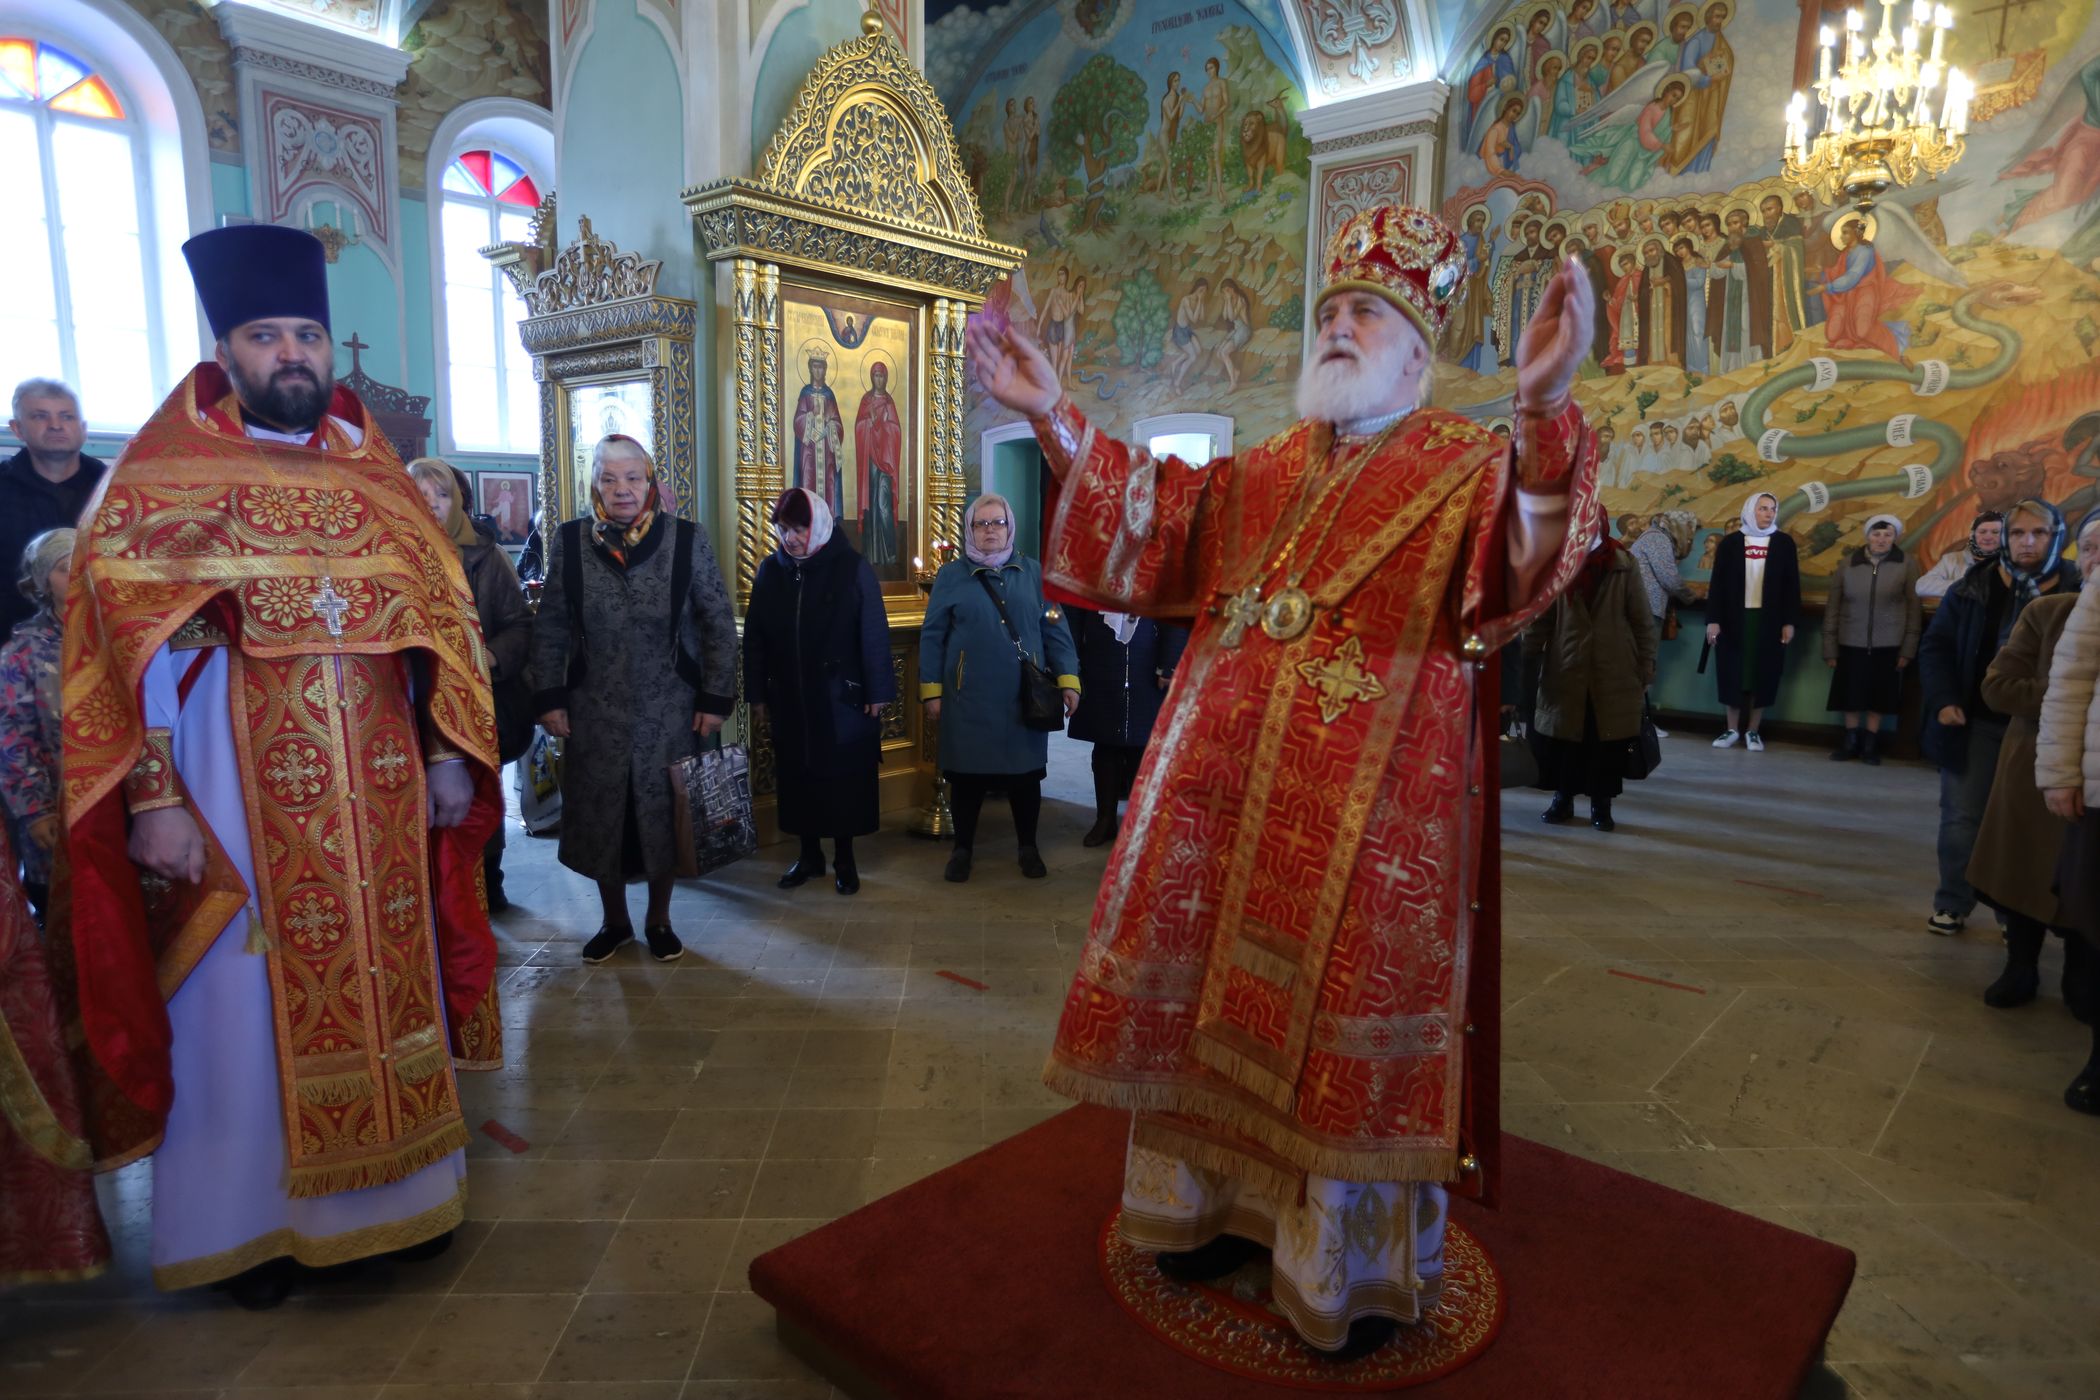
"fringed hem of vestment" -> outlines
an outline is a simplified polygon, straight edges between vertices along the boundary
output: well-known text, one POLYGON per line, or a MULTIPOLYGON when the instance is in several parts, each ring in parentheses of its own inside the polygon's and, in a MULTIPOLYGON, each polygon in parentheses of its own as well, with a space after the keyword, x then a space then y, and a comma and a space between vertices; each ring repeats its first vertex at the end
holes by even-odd
POLYGON ((314 1198, 389 1184, 403 1179, 468 1146, 470 1136, 463 1120, 456 1119, 422 1140, 381 1155, 346 1164, 294 1167, 290 1170, 287 1194, 294 1199, 314 1198))
POLYGON ((1216 1139, 1191 1135, 1168 1124, 1140 1120, 1135 1130, 1142 1145, 1183 1157, 1197 1166, 1230 1174, 1290 1198, 1300 1193, 1305 1175, 1315 1174, 1346 1182, 1454 1182, 1459 1175, 1457 1146, 1436 1143, 1341 1146, 1311 1141, 1299 1126, 1256 1111, 1219 1088, 1187 1082, 1138 1082, 1108 1078, 1055 1059, 1045 1069, 1043 1081, 1050 1090, 1077 1101, 1144 1114, 1177 1114, 1208 1121, 1282 1160, 1270 1161, 1216 1139))
POLYGON ((74 1268, 0 1272, 0 1289, 77 1283, 93 1280, 107 1272, 109 1264, 105 1261, 82 1267, 74 1268))
POLYGON ((153 1269, 155 1287, 167 1291, 203 1286, 234 1277, 271 1260, 285 1256, 308 1268, 326 1268, 409 1248, 453 1230, 463 1221, 466 1190, 464 1183, 449 1200, 409 1218, 324 1237, 309 1237, 289 1228, 278 1229, 220 1253, 153 1269))

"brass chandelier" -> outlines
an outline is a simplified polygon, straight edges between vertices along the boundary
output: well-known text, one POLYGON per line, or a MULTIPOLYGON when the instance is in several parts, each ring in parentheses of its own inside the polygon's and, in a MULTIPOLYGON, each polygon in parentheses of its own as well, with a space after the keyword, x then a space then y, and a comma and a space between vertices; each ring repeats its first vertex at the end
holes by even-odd
POLYGON ((1883 0, 1880 32, 1868 39, 1862 9, 1847 12, 1843 63, 1837 63, 1837 37, 1829 27, 1822 28, 1819 75, 1814 85, 1821 125, 1811 137, 1808 95, 1796 92, 1787 107, 1783 172, 1789 180, 1816 190, 1827 204, 1844 195, 1864 210, 1886 189, 1940 176, 1961 156, 1974 86, 1968 78, 1942 61, 1946 37, 1955 19, 1947 5, 1915 0, 1907 22, 1898 27, 1896 13, 1902 0, 1883 0), (1929 51, 1923 37, 1930 28, 1929 51))

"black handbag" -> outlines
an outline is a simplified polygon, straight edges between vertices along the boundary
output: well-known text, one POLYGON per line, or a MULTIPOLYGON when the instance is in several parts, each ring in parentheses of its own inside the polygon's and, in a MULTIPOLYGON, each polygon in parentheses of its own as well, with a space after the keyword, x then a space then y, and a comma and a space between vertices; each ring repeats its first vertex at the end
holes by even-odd
POLYGON ((1020 660, 1021 682, 1019 698, 1022 722, 1027 729, 1054 733, 1063 729, 1065 719, 1061 692, 1054 677, 1031 656, 1023 645, 1005 607, 999 591, 983 573, 977 577, 993 602, 1020 660))
POLYGON ((1625 778, 1632 780, 1646 779, 1659 767, 1661 760, 1660 739, 1651 706, 1644 700, 1639 734, 1629 743, 1625 765, 1625 778))
POLYGON ((501 677, 493 682, 493 702, 499 762, 509 764, 524 756, 534 737, 537 725, 537 715, 533 713, 532 695, 521 675, 501 677))

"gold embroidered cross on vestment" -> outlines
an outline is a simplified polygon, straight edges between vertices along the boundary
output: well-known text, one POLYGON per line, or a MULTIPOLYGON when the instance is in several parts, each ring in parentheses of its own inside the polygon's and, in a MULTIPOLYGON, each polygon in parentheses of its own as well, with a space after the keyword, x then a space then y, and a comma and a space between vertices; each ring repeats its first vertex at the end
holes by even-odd
POLYGON ((1352 704, 1384 698, 1388 693, 1383 683, 1363 667, 1364 653, 1360 638, 1351 636, 1328 658, 1300 663, 1295 669, 1319 697, 1323 723, 1334 723, 1352 704))

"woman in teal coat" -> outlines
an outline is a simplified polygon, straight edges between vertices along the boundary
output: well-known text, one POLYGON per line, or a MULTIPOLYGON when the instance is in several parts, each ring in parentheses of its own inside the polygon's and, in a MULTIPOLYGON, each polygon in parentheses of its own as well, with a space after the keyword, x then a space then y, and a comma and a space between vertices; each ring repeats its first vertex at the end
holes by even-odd
POLYGON ((1017 830, 1021 871, 1031 879, 1048 874, 1037 847, 1037 829, 1047 757, 1047 733, 1022 723, 1020 655, 1006 622, 1031 658, 1058 678, 1067 717, 1077 707, 1080 689, 1077 654, 1061 609, 1044 601, 1040 564, 1014 552, 1013 511, 1003 496, 978 496, 965 515, 965 558, 951 561, 937 573, 922 631, 919 660, 920 692, 929 721, 939 721, 939 757, 949 785, 956 840, 945 878, 957 883, 968 880, 978 819, 986 791, 995 784, 1006 790, 1017 830))

